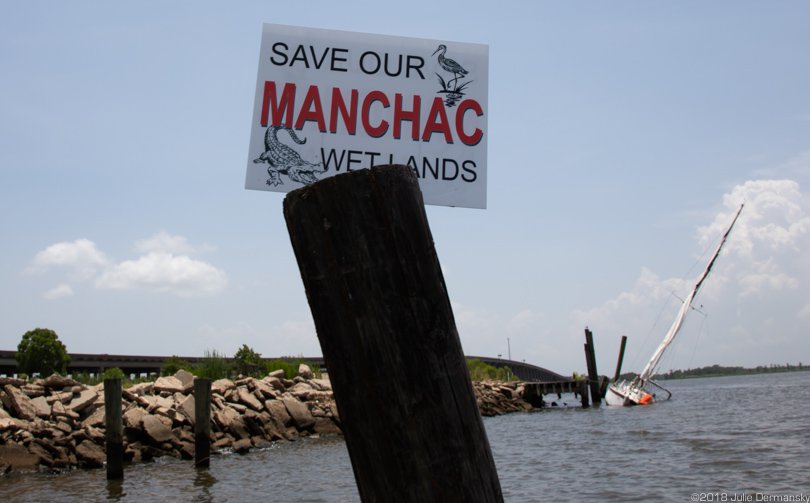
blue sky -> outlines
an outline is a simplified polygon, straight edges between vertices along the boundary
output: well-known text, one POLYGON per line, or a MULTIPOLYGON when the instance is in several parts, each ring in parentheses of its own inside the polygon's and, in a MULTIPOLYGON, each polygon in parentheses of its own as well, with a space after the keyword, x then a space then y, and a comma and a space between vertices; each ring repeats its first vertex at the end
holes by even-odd
POLYGON ((562 373, 584 370, 583 328, 593 329, 602 373, 611 373, 621 334, 629 335, 627 368, 639 370, 661 338, 687 289, 740 201, 748 203, 726 252, 698 301, 704 314, 693 315, 663 368, 810 362, 810 264, 804 251, 810 244, 810 67, 808 60, 810 6, 804 2, 536 2, 516 3, 468 2, 455 9, 418 0, 384 8, 377 2, 141 2, 136 5, 105 2, 4 2, 0 27, 0 155, 0 348, 14 349, 25 331, 40 326, 54 329, 72 352, 201 355, 211 349, 230 354, 244 343, 266 356, 321 354, 282 215, 283 195, 243 189, 262 22, 485 44, 490 52, 487 210, 429 207, 427 211, 466 354, 493 355, 511 355, 562 373))

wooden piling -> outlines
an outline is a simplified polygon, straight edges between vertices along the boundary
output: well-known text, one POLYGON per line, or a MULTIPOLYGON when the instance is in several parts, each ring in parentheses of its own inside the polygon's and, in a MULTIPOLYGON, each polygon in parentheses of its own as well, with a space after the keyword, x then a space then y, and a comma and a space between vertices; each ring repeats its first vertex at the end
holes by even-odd
POLYGON ((616 369, 614 375, 613 381, 616 382, 618 381, 621 374, 621 369, 622 367, 625 350, 627 339, 627 335, 622 335, 617 363, 616 369))
POLYGON ((207 378, 195 378, 194 383, 194 394, 195 416, 194 430, 195 436, 195 466, 199 468, 206 468, 210 466, 210 449, 211 427, 210 417, 211 411, 211 380, 207 378))
POLYGON ((427 219, 417 178, 407 166, 384 166, 334 176, 288 194, 284 202, 284 214, 329 374, 360 496, 363 502, 502 502, 503 497, 488 439, 480 416, 427 219))
POLYGON ((583 380, 580 383, 579 392, 581 400, 581 404, 583 408, 587 408, 590 406, 589 401, 588 393, 589 393, 588 389, 588 385, 587 381, 583 380))
POLYGON ((587 327, 585 330, 586 341, 585 348, 586 360, 588 371, 588 378, 591 394, 591 399, 594 405, 599 405, 601 402, 601 394, 599 390, 599 379, 597 369, 594 344, 592 332, 587 327))
POLYGON ((105 418, 105 446, 107 465, 107 480, 114 480, 123 479, 123 459, 124 455, 123 440, 122 401, 122 380, 118 378, 109 378, 104 380, 105 418))

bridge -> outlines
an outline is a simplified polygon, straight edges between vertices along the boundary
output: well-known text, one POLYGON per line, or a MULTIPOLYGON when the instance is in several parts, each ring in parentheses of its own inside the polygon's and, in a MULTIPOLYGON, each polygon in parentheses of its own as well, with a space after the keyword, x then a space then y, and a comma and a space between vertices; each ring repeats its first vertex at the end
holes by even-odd
MULTIPOLYGON (((107 368, 119 368, 127 375, 132 374, 139 375, 160 374, 164 363, 170 356, 119 355, 103 354, 69 353, 71 359, 67 369, 67 374, 84 373, 99 375, 107 368)), ((487 364, 500 368, 509 367, 512 373, 521 381, 540 381, 551 382, 568 380, 568 378, 541 367, 526 363, 507 359, 476 356, 467 356, 466 359, 477 359, 487 364)), ((17 373, 16 351, 0 350, 0 376, 10 376, 17 373)), ((325 362, 322 356, 316 357, 282 357, 262 358, 263 361, 278 360, 301 360, 325 368, 325 362)), ((181 357, 179 359, 195 364, 203 361, 204 357, 181 357)), ((232 361, 231 357, 225 361, 232 361)))

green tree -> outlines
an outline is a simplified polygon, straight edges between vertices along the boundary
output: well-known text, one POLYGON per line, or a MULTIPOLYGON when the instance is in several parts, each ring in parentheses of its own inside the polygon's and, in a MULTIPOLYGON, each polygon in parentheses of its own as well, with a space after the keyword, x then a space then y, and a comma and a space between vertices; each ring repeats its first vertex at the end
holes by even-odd
POLYGON ((44 376, 57 372, 65 373, 70 359, 65 346, 58 338, 57 334, 52 330, 39 328, 24 333, 17 349, 16 358, 20 372, 31 375, 38 372, 44 376))
POLYGON ((238 349, 233 358, 233 362, 236 373, 246 376, 256 376, 261 368, 261 359, 260 354, 256 352, 244 343, 239 350, 238 349))
POLYGON ((193 365, 187 361, 182 359, 175 355, 174 355, 164 360, 161 371, 161 376, 169 376, 174 375, 177 371, 181 370, 192 371, 193 365))
POLYGON ((118 367, 112 367, 104 370, 100 377, 101 381, 108 379, 116 379, 114 378, 125 380, 127 379, 127 377, 122 370, 118 367))

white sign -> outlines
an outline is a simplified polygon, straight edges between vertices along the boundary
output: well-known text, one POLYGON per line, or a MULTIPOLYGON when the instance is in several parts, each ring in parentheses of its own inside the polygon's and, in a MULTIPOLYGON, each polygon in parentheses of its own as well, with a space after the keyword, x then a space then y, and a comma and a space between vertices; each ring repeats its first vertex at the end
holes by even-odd
POLYGON ((264 24, 263 29, 245 187, 249 189, 286 192, 335 174, 386 164, 403 164, 412 167, 419 179, 426 204, 486 208, 488 46, 483 45, 264 24))

